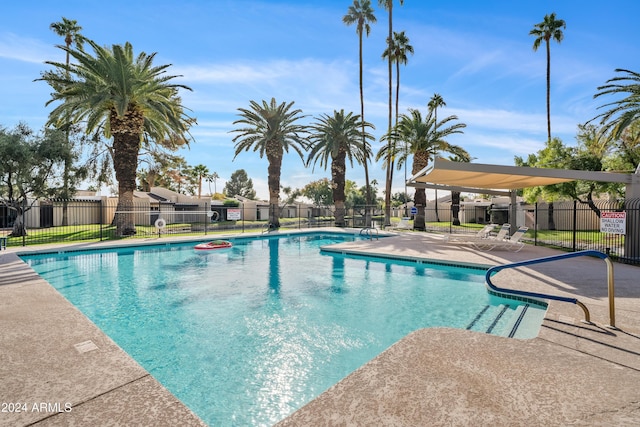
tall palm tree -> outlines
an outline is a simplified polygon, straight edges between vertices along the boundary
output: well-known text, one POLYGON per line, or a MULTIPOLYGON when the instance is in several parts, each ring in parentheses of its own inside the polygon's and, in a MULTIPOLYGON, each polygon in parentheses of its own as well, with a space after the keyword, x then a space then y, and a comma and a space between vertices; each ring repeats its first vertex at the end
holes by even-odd
POLYGON ((198 181, 198 199, 202 198, 201 197, 202 183, 203 178, 205 178, 209 175, 209 171, 207 167, 204 165, 200 164, 193 167, 192 172, 198 181))
POLYGON ((210 174, 205 177, 206 180, 209 184, 209 191, 212 197, 217 193, 217 179, 219 179, 220 178, 216 171, 210 174), (211 192, 210 183, 213 182, 214 184, 214 191, 213 193, 211 192))
MULTIPOLYGON (((437 110, 438 108, 446 106, 445 102, 441 95, 435 93, 430 100, 427 105, 429 108, 433 110, 434 117, 434 121, 437 131, 437 110)), ((435 195, 434 196, 436 222, 440 222, 438 207, 438 194, 437 189, 434 190, 435 195)))
MULTIPOLYGON (((395 152, 389 152, 388 147, 383 147, 377 155, 376 159, 387 158, 390 154, 396 156, 398 162, 397 166, 399 171, 410 156, 413 155, 412 174, 416 174, 427 166, 439 152, 448 152, 462 157, 469 156, 465 150, 456 145, 449 144, 445 138, 453 134, 462 133, 462 129, 467 126, 463 123, 448 124, 459 119, 454 115, 447 117, 436 124, 433 109, 430 109, 424 120, 419 110, 411 109, 408 115, 404 114, 400 117, 399 122, 393 131, 393 136, 388 136, 407 143, 409 147, 408 151, 395 149, 395 152)), ((418 210, 414 223, 414 228, 418 230, 425 230, 425 216, 426 194, 424 188, 415 188, 414 203, 418 210)))
MULTIPOLYGON (((400 64, 406 65, 408 61, 407 53, 413 54, 414 52, 413 46, 409 44, 409 40, 404 31, 400 32, 393 32, 393 39, 387 39, 387 49, 383 52, 382 57, 386 58, 390 57, 392 61, 396 66, 396 86, 395 109, 395 126, 398 122, 399 112, 400 69, 400 64)), ((391 158, 390 169, 388 172, 389 181, 393 182, 394 158, 391 158)), ((391 144, 395 145, 397 141, 392 141, 391 144)))
MULTIPOLYGON (((347 13, 342 19, 343 23, 349 25, 356 24, 356 30, 359 40, 359 81, 360 95, 362 134, 362 144, 366 146, 364 104, 363 79, 363 32, 368 37, 371 29, 370 24, 377 22, 370 0, 354 0, 353 5, 349 6, 347 13)), ((368 205, 372 204, 368 167, 369 158, 365 158, 362 162, 365 174, 366 200, 365 204, 368 205)), ((368 206, 366 210, 368 213, 368 206)))
POLYGON ((546 43, 546 57, 547 61, 546 76, 546 80, 547 84, 546 88, 547 118, 548 141, 551 141, 550 107, 550 42, 552 39, 559 43, 561 43, 564 37, 562 29, 566 29, 566 24, 564 20, 556 18, 555 12, 545 16, 543 21, 535 25, 529 34, 536 37, 533 46, 533 50, 537 51, 543 41, 546 43))
POLYGON ((78 64, 46 62, 56 68, 70 73, 45 72, 40 79, 50 84, 54 90, 52 97, 47 103, 62 102, 50 112, 48 124, 58 126, 68 121, 75 123, 85 121, 86 133, 103 132, 106 138, 114 137, 111 149, 113 164, 118 184, 118 215, 113 219, 119 236, 134 234, 133 195, 136 185, 136 173, 141 142, 150 140, 167 147, 173 147, 191 139, 188 130, 195 120, 187 115, 178 95, 178 89, 192 90, 187 86, 170 82, 177 76, 165 75, 168 65, 154 66, 155 53, 149 55, 141 51, 135 58, 131 43, 103 47, 90 40, 86 40, 94 52, 95 56, 82 49, 75 49, 59 46, 73 57, 78 64))
MULTIPOLYGON (((77 21, 68 19, 63 17, 61 22, 55 22, 50 24, 50 28, 55 34, 64 38, 66 48, 69 50, 74 42, 77 49, 82 49, 85 38, 81 34, 82 27, 78 25, 77 21)), ((71 180, 72 158, 70 157, 64 160, 62 191, 61 196, 63 200, 62 221, 63 226, 68 225, 68 199, 73 196, 71 189, 71 180)), ((64 123, 63 125, 67 145, 70 145, 69 128, 72 123, 64 123)), ((69 75, 68 67, 70 62, 70 55, 67 50, 65 57, 65 65, 67 66, 66 77, 70 76, 69 75)))
POLYGON ((281 170, 283 154, 291 148, 303 159, 308 143, 305 138, 308 131, 306 127, 297 123, 303 117, 299 109, 291 110, 294 102, 277 104, 274 97, 270 102, 262 101, 262 105, 254 101, 250 101, 250 109, 239 108, 241 118, 232 123, 246 126, 230 131, 238 134, 233 139, 236 148, 234 159, 240 152, 249 150, 258 151, 261 158, 266 155, 269 164, 268 171, 269 205, 270 203, 269 221, 270 227, 279 228, 279 199, 281 170))
MULTIPOLYGON (((320 162, 320 166, 326 168, 331 160, 331 167, 333 199, 335 208, 335 224, 339 227, 345 226, 345 195, 346 161, 348 159, 352 167, 354 158, 359 161, 370 156, 366 152, 363 156, 363 151, 368 151, 369 143, 362 144, 361 138, 363 135, 360 130, 363 127, 373 128, 372 124, 361 121, 361 116, 350 113, 345 115, 344 110, 334 111, 333 117, 325 114, 321 116, 311 125, 312 132, 310 138, 311 144, 307 164, 320 162)), ((365 141, 374 137, 368 133, 364 133, 365 141)))
POLYGON ((594 95, 595 98, 605 95, 618 94, 626 95, 623 99, 605 104, 597 108, 614 107, 592 119, 600 118, 605 132, 613 128, 613 136, 618 139, 628 127, 640 121, 640 73, 624 69, 616 69, 615 73, 625 73, 626 75, 618 76, 607 80, 606 84, 597 88, 599 92, 594 95))
MULTIPOLYGON (((392 181, 392 173, 391 158, 389 157, 386 164, 387 170, 387 176, 385 188, 385 225, 390 225, 392 181)), ((388 127, 387 132, 390 134, 392 130, 392 98, 392 59, 390 55, 388 58, 388 127)), ((378 0, 378 4, 386 10, 388 11, 388 35, 387 40, 393 40, 393 0, 378 0)), ((389 146, 394 142, 391 138, 387 141, 389 146)), ((404 0, 399 0, 400 5, 403 5, 404 0)), ((390 147, 388 151, 392 151, 390 147)))

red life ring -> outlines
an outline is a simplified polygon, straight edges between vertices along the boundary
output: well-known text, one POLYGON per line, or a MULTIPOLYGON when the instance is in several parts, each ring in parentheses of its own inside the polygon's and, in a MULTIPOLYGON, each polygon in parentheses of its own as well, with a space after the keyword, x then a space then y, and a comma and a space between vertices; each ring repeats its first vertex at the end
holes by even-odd
POLYGON ((220 240, 215 240, 215 241, 204 243, 198 244, 194 246, 195 251, 196 250, 210 250, 217 249, 228 248, 232 246, 232 243, 228 241, 220 240))

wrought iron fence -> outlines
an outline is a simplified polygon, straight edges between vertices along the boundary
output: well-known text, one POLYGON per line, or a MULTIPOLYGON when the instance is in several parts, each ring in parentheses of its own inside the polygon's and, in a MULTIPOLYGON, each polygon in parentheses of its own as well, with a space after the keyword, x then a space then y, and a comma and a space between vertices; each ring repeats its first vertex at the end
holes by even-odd
MULTIPOLYGON (((111 199, 89 200, 44 200, 24 212, 23 218, 17 218, 16 211, 0 205, 0 237, 6 237, 8 246, 22 246, 34 244, 123 239, 116 234, 116 223, 119 216, 126 215, 135 226, 135 234, 125 238, 156 237, 186 235, 213 235, 220 233, 265 232, 269 230, 269 207, 263 204, 255 207, 218 205, 207 203, 200 206, 171 204, 165 202, 136 204, 128 211, 118 211, 117 202, 111 199), (15 228, 16 222, 24 224, 24 233, 15 228)), ((522 240, 530 244, 547 246, 573 251, 592 249, 607 253, 615 260, 640 265, 640 199, 613 201, 597 201, 589 205, 570 201, 517 206, 515 219, 509 204, 466 203, 456 208, 457 225, 451 203, 430 203, 425 209, 425 231, 443 233, 471 233, 481 224, 491 223, 500 224, 525 225, 530 229, 522 240), (624 222, 621 227, 601 231, 603 217, 622 216, 611 221, 624 222)), ((330 207, 297 204, 279 207, 280 228, 291 229, 334 226, 336 212, 330 207)), ((384 210, 379 206, 358 206, 344 211, 344 226, 356 228, 371 227, 384 228, 384 210)), ((415 215, 404 208, 392 209, 392 226, 412 229, 415 215)))

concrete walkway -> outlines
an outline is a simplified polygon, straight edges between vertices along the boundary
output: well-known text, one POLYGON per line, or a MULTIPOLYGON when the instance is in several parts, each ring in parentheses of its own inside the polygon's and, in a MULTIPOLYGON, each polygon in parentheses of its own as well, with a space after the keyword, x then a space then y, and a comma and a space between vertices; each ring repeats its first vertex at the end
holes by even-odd
MULTIPOLYGON (((571 304, 551 302, 539 336, 531 340, 515 340, 460 330, 437 328, 415 331, 279 424, 283 426, 346 425, 414 426, 421 425, 640 425, 640 268, 615 263, 616 329, 609 328, 605 262, 594 258, 574 259, 502 271, 493 278, 498 286, 578 297, 591 310, 593 325, 581 324, 582 310, 571 304)), ((16 248, 0 254, 0 405, 0 426, 51 425, 203 425, 201 421, 64 298, 15 255, 16 248)), ((438 236, 409 232, 385 239, 338 244, 337 249, 345 252, 408 257, 487 266, 557 254, 551 249, 528 246, 519 253, 503 251, 481 252, 464 245, 445 245, 438 236)), ((73 245, 73 248, 93 248, 117 245, 112 242, 73 245)), ((128 241, 136 245, 159 242, 154 239, 128 241)))

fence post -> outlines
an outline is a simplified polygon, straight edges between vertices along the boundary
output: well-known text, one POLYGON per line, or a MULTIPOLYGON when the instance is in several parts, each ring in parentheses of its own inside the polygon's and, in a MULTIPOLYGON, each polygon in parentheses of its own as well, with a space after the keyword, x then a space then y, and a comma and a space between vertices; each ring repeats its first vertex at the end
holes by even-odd
POLYGON ((100 228, 99 235, 100 243, 103 239, 103 209, 104 209, 103 205, 102 198, 100 199, 99 208, 99 218, 100 228))
POLYGON ((575 199, 573 202, 573 228, 572 245, 572 249, 574 253, 576 250, 576 246, 577 238, 576 240, 577 226, 577 202, 575 199))
POLYGON ((537 246, 538 224, 538 203, 536 200, 534 207, 534 246, 537 246))

